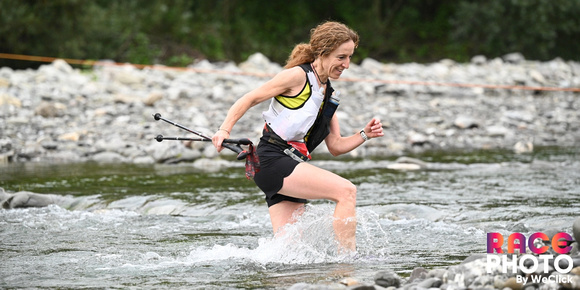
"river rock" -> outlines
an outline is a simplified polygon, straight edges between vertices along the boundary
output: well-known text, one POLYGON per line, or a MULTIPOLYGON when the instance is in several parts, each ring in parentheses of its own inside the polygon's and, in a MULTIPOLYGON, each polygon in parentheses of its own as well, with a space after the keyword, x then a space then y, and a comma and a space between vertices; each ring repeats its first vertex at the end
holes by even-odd
POLYGON ((475 128, 479 127, 479 123, 473 118, 469 116, 460 116, 455 119, 454 124, 457 127, 461 129, 468 129, 475 128))
POLYGON ((405 156, 402 156, 398 158, 397 159, 395 162, 400 163, 414 164, 419 166, 419 167, 423 169, 428 167, 428 163, 425 162, 419 159, 405 156))
POLYGON ((388 169, 396 170, 407 171, 420 170, 421 168, 421 166, 416 164, 406 163, 392 163, 394 164, 389 164, 385 167, 388 169))
POLYGON ((506 288, 510 288, 514 290, 519 290, 523 289, 523 283, 516 281, 518 280, 514 277, 510 277, 512 278, 507 279, 504 284, 503 286, 506 288))
POLYGON ((572 275, 562 275, 560 276, 568 277, 568 279, 563 279, 561 283, 559 283, 564 289, 579 290, 580 290, 580 276, 572 275))
POLYGON ((0 94, 0 106, 9 105, 14 106, 19 108, 23 105, 22 104, 21 100, 17 98, 7 94, 0 94))
POLYGON ((143 101, 145 105, 149 106, 153 106, 153 105, 164 97, 164 93, 160 92, 153 92, 143 101))
POLYGON ((438 278, 437 278, 431 277, 433 278, 428 278, 422 281, 417 284, 417 287, 428 289, 433 288, 438 288, 442 285, 442 281, 438 278))
POLYGON ((411 283, 416 281, 420 281, 424 280, 427 276, 428 272, 425 268, 421 267, 417 267, 413 269, 409 278, 408 283, 411 283))
POLYGON ((573 223, 572 230, 573 236, 576 242, 580 242, 580 217, 577 217, 573 223))
POLYGON ((428 272, 427 277, 432 277, 437 278, 441 280, 445 280, 444 279, 449 271, 445 269, 433 269, 428 272))
POLYGON ((514 146, 513 149, 516 154, 530 153, 533 152, 533 143, 531 142, 518 141, 514 146))
POLYGON ((47 206, 56 202, 56 196, 52 195, 44 194, 39 194, 31 192, 26 191, 22 191, 11 194, 5 192, 3 188, 0 188, 0 208, 9 209, 21 208, 36 207, 43 207, 47 206))
POLYGON ((488 136, 493 137, 504 137, 510 134, 510 129, 507 128, 503 126, 488 126, 490 127, 486 127, 486 129, 488 136))
MULTIPOLYGON (((181 158, 194 150, 193 158, 233 158, 233 154, 216 152, 209 143, 200 144, 193 150, 176 141, 174 147, 153 141, 156 135, 194 137, 189 133, 170 124, 154 121, 152 115, 156 113, 208 135, 213 134, 219 127, 231 105, 244 94, 261 85, 282 69, 281 65, 272 62, 264 55, 257 53, 238 65, 232 62, 213 63, 201 60, 185 69, 176 69, 160 66, 138 69, 132 65, 97 64, 90 70, 78 70, 60 59, 33 70, 13 70, 6 67, 0 68, 0 140, 6 140, 11 146, 0 146, 0 162, 42 162, 61 155, 79 161, 94 160, 96 155, 107 151, 117 153, 100 155, 96 159, 116 162, 192 162, 191 158, 181 158)), ((576 92, 494 88, 486 85, 507 86, 533 84, 557 88, 580 88, 580 63, 560 59, 544 62, 526 60, 520 53, 493 59, 477 56, 468 63, 457 63, 449 59, 427 64, 410 63, 400 64, 385 64, 372 59, 364 59, 359 66, 353 62, 341 79, 332 82, 334 88, 341 93, 341 104, 337 112, 341 125, 341 133, 346 136, 356 133, 374 117, 381 118, 386 136, 371 140, 347 155, 351 157, 396 156, 433 150, 505 149, 527 154, 538 146, 577 146, 580 141, 577 129, 580 125, 580 103, 576 92), (514 146, 519 142, 524 146, 522 151, 514 146), (454 84, 467 84, 463 88, 454 84)), ((262 113, 269 106, 266 102, 254 106, 238 121, 232 133, 233 138, 247 137, 257 144, 264 124, 262 113)), ((329 155, 322 145, 312 155, 329 155)))
POLYGON ((43 102, 35 109, 35 113, 45 118, 53 118, 65 116, 64 115, 67 108, 66 105, 58 102, 43 102))
POLYGON ((525 57, 520 53, 516 52, 515 53, 511 53, 507 54, 502 57, 505 62, 514 64, 518 64, 524 61, 525 61, 525 57))
POLYGON ((401 284, 401 279, 398 274, 388 271, 379 271, 374 275, 374 279, 375 283, 376 284, 382 287, 393 287, 398 288, 401 284))

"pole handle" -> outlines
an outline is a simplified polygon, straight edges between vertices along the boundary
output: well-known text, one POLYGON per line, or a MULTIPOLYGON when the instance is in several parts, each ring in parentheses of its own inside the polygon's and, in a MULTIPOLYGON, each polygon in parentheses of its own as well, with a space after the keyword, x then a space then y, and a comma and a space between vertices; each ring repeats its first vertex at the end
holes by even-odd
MULTIPOLYGON (((242 148, 241 148, 240 144, 247 145, 253 144, 250 140, 246 138, 240 139, 225 139, 233 142, 223 142, 222 146, 238 154, 237 159, 242 160, 246 158, 249 153, 242 148)), ((208 141, 211 141, 211 138, 205 135, 169 120, 162 117, 160 113, 156 113, 152 115, 156 121, 161 120, 199 136, 208 141)), ((158 135, 155 139, 160 142, 165 139, 162 135, 158 135)))

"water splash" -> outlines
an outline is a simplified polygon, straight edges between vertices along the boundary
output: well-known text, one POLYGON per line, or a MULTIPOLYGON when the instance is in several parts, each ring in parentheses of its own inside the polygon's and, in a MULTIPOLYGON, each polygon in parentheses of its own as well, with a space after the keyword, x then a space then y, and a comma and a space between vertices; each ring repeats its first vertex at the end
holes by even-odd
POLYGON ((288 264, 299 265, 325 263, 340 263, 358 261, 362 259, 386 259, 388 252, 388 242, 387 235, 381 226, 378 214, 365 209, 359 209, 357 216, 357 252, 345 254, 339 251, 338 244, 335 239, 332 225, 334 206, 330 204, 320 204, 316 205, 307 205, 305 211, 296 222, 283 228, 283 233, 271 238, 259 238, 257 247, 253 249, 241 247, 230 243, 226 245, 215 245, 211 248, 199 247, 191 251, 187 259, 193 263, 209 263, 221 260, 234 259, 249 261, 262 265, 273 264, 288 264))

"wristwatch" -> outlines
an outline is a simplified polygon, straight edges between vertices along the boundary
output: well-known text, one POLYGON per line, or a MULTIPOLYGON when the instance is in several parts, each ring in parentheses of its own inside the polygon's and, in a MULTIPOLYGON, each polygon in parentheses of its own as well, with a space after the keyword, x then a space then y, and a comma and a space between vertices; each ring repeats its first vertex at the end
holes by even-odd
POLYGON ((361 137, 365 140, 363 141, 368 141, 370 138, 365 134, 364 129, 360 131, 360 133, 361 137))

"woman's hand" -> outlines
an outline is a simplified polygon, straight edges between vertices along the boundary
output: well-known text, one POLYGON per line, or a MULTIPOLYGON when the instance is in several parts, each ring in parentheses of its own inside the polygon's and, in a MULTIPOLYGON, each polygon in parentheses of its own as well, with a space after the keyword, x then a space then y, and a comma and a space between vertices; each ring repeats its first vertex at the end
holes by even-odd
POLYGON ((230 135, 228 131, 224 129, 220 129, 213 135, 212 140, 213 145, 216 147, 218 153, 222 151, 220 150, 223 150, 222 144, 223 140, 229 138, 229 134, 230 135))
POLYGON ((382 124, 381 125, 380 119, 376 118, 373 118, 365 127, 363 130, 367 137, 371 139, 384 136, 382 124))

